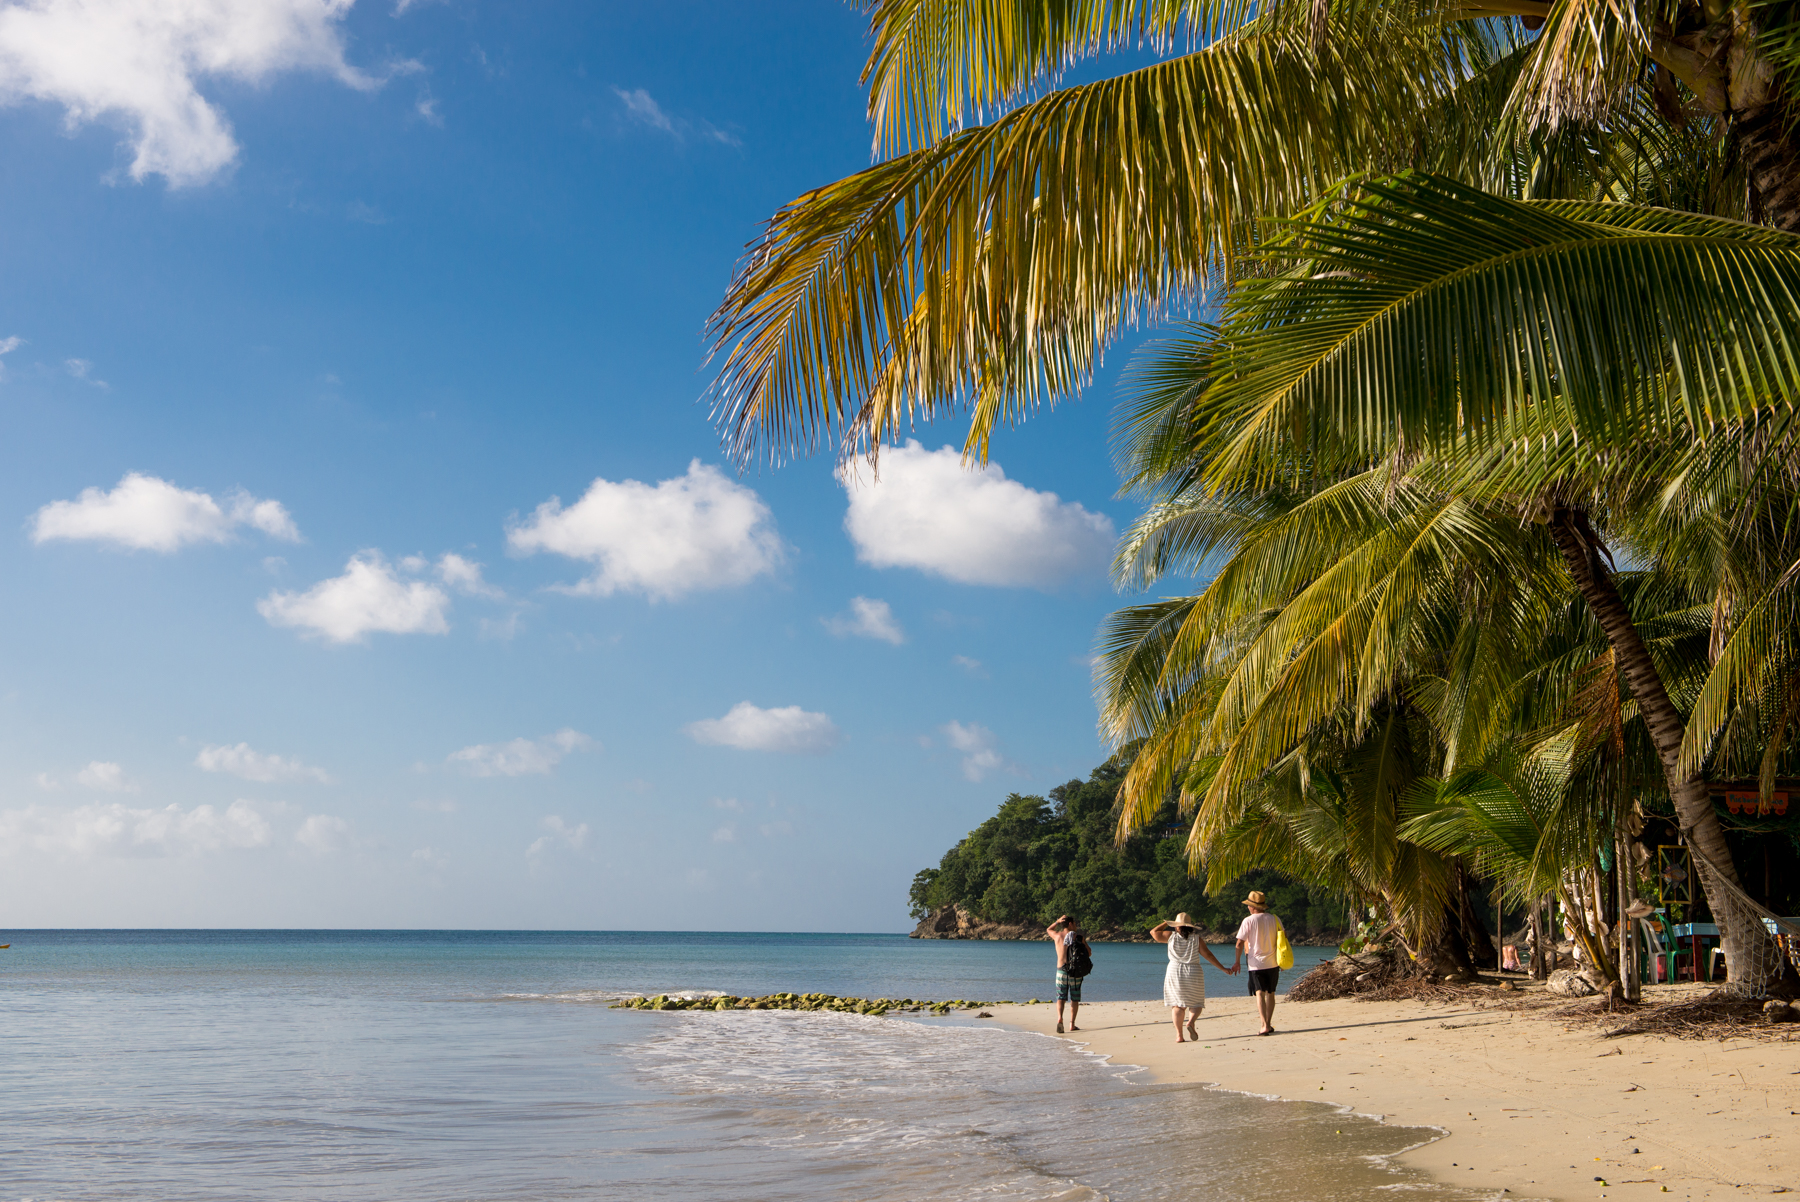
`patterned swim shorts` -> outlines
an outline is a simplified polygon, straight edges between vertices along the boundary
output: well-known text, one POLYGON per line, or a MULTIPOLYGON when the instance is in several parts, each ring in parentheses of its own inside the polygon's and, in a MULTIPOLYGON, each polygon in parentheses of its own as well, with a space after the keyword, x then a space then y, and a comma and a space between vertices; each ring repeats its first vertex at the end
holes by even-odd
POLYGON ((1064 969, 1058 969, 1056 973, 1057 996, 1059 1001, 1080 1003, 1083 977, 1071 977, 1064 969))

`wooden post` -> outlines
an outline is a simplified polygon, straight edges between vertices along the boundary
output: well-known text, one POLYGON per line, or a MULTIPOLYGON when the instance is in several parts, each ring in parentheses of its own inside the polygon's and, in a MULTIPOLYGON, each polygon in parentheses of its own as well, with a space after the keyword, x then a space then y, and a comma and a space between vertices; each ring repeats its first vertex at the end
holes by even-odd
POLYGON ((1632 894, 1631 883, 1633 876, 1630 842, 1623 834, 1615 833, 1615 867, 1617 878, 1618 937, 1617 942, 1621 982, 1624 999, 1635 1002, 1641 1000, 1641 984, 1637 969, 1636 940, 1636 920, 1627 916, 1632 894))
POLYGON ((1528 919, 1533 938, 1530 969, 1533 979, 1541 981, 1547 979, 1550 971, 1549 965, 1548 930, 1543 915, 1543 902, 1535 898, 1528 908, 1528 919))

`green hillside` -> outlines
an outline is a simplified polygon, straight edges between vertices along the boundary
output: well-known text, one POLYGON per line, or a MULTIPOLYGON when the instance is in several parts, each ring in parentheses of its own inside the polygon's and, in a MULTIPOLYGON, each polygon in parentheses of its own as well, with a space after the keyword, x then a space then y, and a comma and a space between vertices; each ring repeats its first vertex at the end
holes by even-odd
POLYGON ((980 919, 996 923, 1044 922, 1066 912, 1093 930, 1145 928, 1185 910, 1203 929, 1233 930, 1245 912, 1239 903, 1247 890, 1262 889, 1293 933, 1329 934, 1348 926, 1344 899, 1267 870, 1249 873, 1209 898, 1204 880, 1189 877, 1184 850, 1186 831, 1171 803, 1150 829, 1121 846, 1114 843, 1114 808, 1118 787, 1130 761, 1116 757, 1093 771, 1087 781, 1072 780, 1041 797, 1011 794, 994 814, 944 855, 938 867, 918 872, 911 888, 912 916, 919 919, 954 902, 980 919))

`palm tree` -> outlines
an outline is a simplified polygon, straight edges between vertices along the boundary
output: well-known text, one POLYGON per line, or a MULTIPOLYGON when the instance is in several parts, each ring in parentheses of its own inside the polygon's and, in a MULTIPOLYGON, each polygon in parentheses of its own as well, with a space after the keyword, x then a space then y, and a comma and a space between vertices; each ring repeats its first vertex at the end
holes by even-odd
MULTIPOLYGON (((1298 223, 1264 258, 1279 270, 1234 289, 1222 324, 1192 354, 1192 395, 1185 486, 1209 494, 1265 488, 1304 456, 1309 472, 1353 471, 1370 460, 1408 463, 1404 478, 1440 489, 1443 510, 1474 505, 1542 525, 1604 635, 1653 743, 1735 966, 1755 963, 1768 937, 1752 912, 1731 902, 1737 879, 1706 783, 1710 747, 1732 712, 1769 711, 1760 774, 1770 784, 1800 702, 1792 630, 1800 566, 1792 396, 1800 384, 1800 308, 1783 299, 1800 296, 1800 238, 1735 222, 1615 204, 1506 201, 1429 176, 1366 184, 1355 201, 1298 223), (1707 680, 1695 738, 1619 587, 1596 526, 1634 512, 1664 545, 1640 544, 1646 554, 1706 546, 1707 557, 1681 561, 1690 582, 1710 571, 1721 661, 1707 680)), ((1349 556, 1320 581, 1347 575, 1349 556)))
MULTIPOLYGON (((1594 202, 1647 201, 1800 228, 1799 33, 1790 6, 1602 5, 1590 0, 1489 0, 1463 5, 1348 0, 1243 4, 1092 4, 1061 0, 873 0, 869 84, 879 163, 800 197, 775 215, 744 261, 713 323, 721 356, 714 410, 735 455, 779 457, 824 447, 872 456, 911 422, 966 409, 969 453, 984 456, 992 430, 1085 385, 1104 349, 1134 321, 1192 313, 1221 287, 1264 323, 1238 321, 1232 346, 1278 345, 1296 356, 1218 389, 1217 401, 1263 394, 1325 450, 1374 456, 1453 446, 1494 487, 1528 498, 1606 636, 1654 739, 1683 827, 1710 870, 1736 883, 1687 728, 1621 598, 1600 536, 1610 497, 1605 445, 1770 421, 1771 407, 1795 393, 1793 241, 1754 227, 1594 202), (1336 226, 1370 211, 1369 195, 1392 201, 1365 226, 1412 233, 1409 262, 1357 261, 1340 300, 1366 302, 1393 272, 1410 273, 1367 331, 1335 326, 1342 342, 1401 348, 1379 398, 1359 400, 1352 354, 1298 346, 1281 305, 1330 301, 1332 279, 1309 291, 1278 275, 1295 255, 1267 220, 1303 214, 1306 257, 1325 258, 1336 226), (1459 255, 1474 217, 1482 249, 1513 241, 1470 270, 1488 286, 1460 325, 1420 319, 1460 285, 1447 269, 1405 322, 1406 289, 1459 255), (1464 203, 1454 219, 1410 227, 1398 191, 1364 188, 1370 174, 1423 167, 1447 174, 1437 193, 1464 203), (1115 78, 1033 94, 1066 65, 1137 41, 1176 54, 1115 78), (1548 452, 1507 458, 1495 436, 1524 409, 1548 452), (1450 179, 1525 198, 1571 198, 1487 213, 1450 179), (1612 321, 1606 310, 1627 293, 1629 315, 1612 321), (1555 351, 1569 337, 1588 357, 1555 351)), ((1240 412, 1239 438, 1197 468, 1214 485, 1257 457, 1276 424, 1240 412)), ((1764 937, 1740 921, 1726 932, 1727 949, 1764 937)))

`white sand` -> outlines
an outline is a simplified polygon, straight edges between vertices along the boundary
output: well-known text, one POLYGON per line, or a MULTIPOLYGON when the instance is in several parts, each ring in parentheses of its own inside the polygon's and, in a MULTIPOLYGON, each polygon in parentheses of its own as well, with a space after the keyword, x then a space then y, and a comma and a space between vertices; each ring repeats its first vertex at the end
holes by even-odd
MULTIPOLYGON (((1405 1160, 1442 1180, 1526 1198, 1584 1199, 1668 1197, 1718 1199, 1800 1190, 1800 1028, 1791 1042, 1748 1039, 1697 1041, 1641 1036, 1602 1039, 1593 1028, 1570 1028, 1541 1014, 1416 1002, 1336 1001, 1277 1005, 1274 1036, 1260 1037, 1249 997, 1211 999, 1199 1024, 1200 1043, 1178 1044, 1161 1001, 1084 1004, 1079 1034, 1068 1035, 1120 1063, 1143 1064, 1159 1082, 1208 1082, 1230 1090, 1339 1104, 1401 1124, 1445 1128, 1449 1136, 1407 1154, 1405 1160)), ((997 1018, 1024 1029, 1054 1033, 1054 1003, 996 1008, 997 1018)), ((1693 985, 1656 989, 1658 998, 1694 992, 1693 985)))

